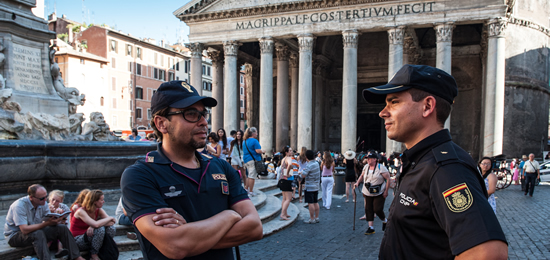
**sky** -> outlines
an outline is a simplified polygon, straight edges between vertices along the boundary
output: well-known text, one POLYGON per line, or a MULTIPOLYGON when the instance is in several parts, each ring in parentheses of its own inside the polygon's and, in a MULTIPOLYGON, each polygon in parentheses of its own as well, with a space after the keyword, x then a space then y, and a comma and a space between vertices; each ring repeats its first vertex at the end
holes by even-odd
POLYGON ((99 24, 106 24, 115 29, 139 38, 153 38, 158 42, 163 39, 167 41, 171 44, 175 44, 179 41, 188 42, 189 28, 171 13, 187 3, 191 0, 158 0, 154 1, 136 0, 44 0, 46 17, 55 11, 58 17, 64 14, 66 18, 77 22, 81 22, 99 24))

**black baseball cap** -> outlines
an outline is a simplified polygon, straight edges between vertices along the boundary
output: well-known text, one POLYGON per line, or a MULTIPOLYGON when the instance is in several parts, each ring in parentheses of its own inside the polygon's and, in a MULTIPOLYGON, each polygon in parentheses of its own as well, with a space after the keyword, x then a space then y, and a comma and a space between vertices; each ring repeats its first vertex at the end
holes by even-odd
POLYGON ((168 107, 177 108, 185 108, 190 106, 201 100, 206 107, 214 107, 217 105, 217 101, 213 98, 204 96, 200 96, 196 89, 184 81, 171 81, 162 83, 154 94, 151 100, 151 113, 154 114, 158 111, 168 107))
POLYGON ((368 88, 363 90, 363 98, 369 103, 378 104, 385 103, 385 99, 387 94, 399 92, 414 88, 424 91, 442 98, 452 104, 454 99, 458 93, 458 88, 455 79, 450 75, 444 71, 430 66, 422 65, 413 65, 407 64, 402 67, 386 85, 368 88))

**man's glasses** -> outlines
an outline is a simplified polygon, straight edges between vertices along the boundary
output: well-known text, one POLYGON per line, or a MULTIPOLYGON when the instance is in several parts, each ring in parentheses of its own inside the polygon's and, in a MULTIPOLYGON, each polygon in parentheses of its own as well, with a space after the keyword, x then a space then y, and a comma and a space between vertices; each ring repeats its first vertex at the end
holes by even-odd
POLYGON ((199 111, 194 109, 191 109, 187 110, 172 112, 167 113, 166 116, 181 114, 185 120, 191 123, 193 123, 197 122, 203 118, 203 117, 207 120, 208 120, 210 116, 210 112, 206 110, 202 111, 199 111))
POLYGON ((39 198, 35 197, 35 198, 40 200, 41 201, 45 200, 47 197, 46 195, 45 197, 39 198))

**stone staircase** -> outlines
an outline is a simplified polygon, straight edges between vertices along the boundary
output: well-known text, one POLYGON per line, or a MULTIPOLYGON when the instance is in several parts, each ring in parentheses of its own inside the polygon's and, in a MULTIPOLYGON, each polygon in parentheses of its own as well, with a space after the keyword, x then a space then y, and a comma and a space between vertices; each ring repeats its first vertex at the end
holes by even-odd
MULTIPOLYGON (((276 186, 277 180, 261 180, 256 180, 255 189, 256 196, 250 198, 255 206, 262 221, 264 237, 284 229, 293 224, 299 217, 300 211, 305 212, 302 208, 302 203, 298 204, 290 203, 287 213, 291 216, 289 221, 283 221, 279 219, 281 208, 281 192, 276 186)), ((132 232, 134 227, 116 225, 117 232, 114 239, 119 248, 120 254, 119 259, 129 260, 132 259, 138 259, 143 256, 140 250, 138 241, 129 239, 126 236, 127 232, 132 232)), ((2 235, 0 239, 0 259, 5 260, 20 259, 26 256, 36 256, 32 247, 14 248, 10 247, 2 235)), ((106 203, 103 208, 109 215, 114 216, 117 203, 116 191, 111 191, 110 201, 106 199, 106 203)), ((0 210, 0 223, 3 229, 7 210, 0 210)))

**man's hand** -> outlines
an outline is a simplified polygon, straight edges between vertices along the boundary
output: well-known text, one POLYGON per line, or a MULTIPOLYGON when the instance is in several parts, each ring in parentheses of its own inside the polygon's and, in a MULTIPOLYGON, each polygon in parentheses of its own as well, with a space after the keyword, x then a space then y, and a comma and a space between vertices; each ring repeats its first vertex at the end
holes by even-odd
POLYGON ((60 224, 58 223, 63 223, 62 220, 64 220, 56 217, 51 217, 47 220, 43 222, 47 225, 45 226, 50 226, 60 224))
POLYGON ((187 223, 186 220, 173 209, 171 208, 162 208, 156 210, 157 215, 152 218, 152 219, 155 223, 156 226, 160 226, 170 228, 176 228, 182 225, 187 223))

